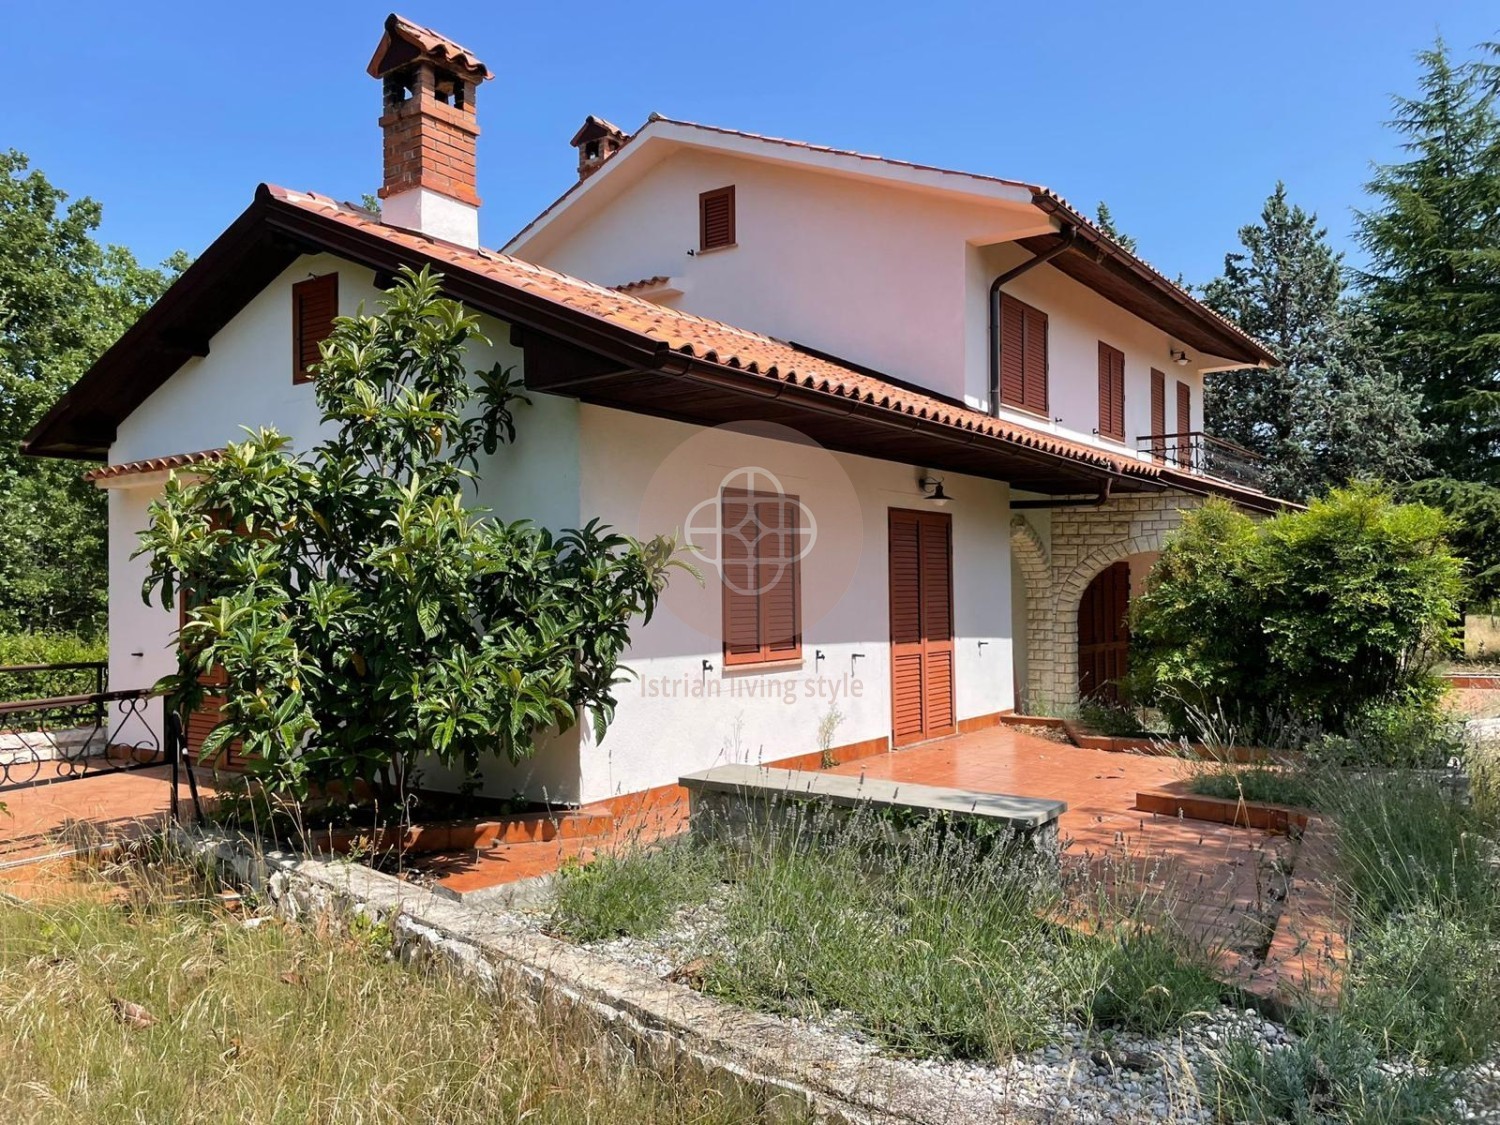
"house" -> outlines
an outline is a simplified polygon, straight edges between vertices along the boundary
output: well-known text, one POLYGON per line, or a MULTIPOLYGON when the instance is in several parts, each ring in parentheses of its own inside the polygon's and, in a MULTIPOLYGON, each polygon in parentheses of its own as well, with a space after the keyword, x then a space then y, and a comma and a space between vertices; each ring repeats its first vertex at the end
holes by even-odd
POLYGON ((141 686, 174 669, 175 614, 141 603, 143 560, 131 558, 149 503, 172 471, 189 471, 248 427, 276 426, 306 448, 320 431, 309 371, 335 316, 374 306, 400 266, 434 266, 450 294, 478 313, 491 346, 474 350, 474 366, 515 365, 534 401, 518 415, 519 439, 483 464, 478 499, 502 517, 570 527, 596 516, 638 537, 681 528, 698 552, 706 583, 674 582, 651 625, 638 630, 625 661, 635 673, 606 739, 596 743, 584 722, 518 768, 492 770, 491 788, 576 803, 650 789, 719 762, 878 752, 986 724, 1018 706, 1063 705, 1108 688, 1126 661, 1125 606, 1181 512, 1216 494, 1256 512, 1277 508, 1201 430, 1204 373, 1275 362, 1267 350, 1101 233, 1057 195, 1034 185, 654 117, 632 135, 594 116, 575 134, 579 178, 499 253, 478 246, 477 91, 492 74, 472 51, 393 14, 368 69, 382 89, 383 212, 263 184, 250 204, 167 293, 39 422, 24 443, 29 454, 97 460, 88 477, 110 494, 110 683, 141 686))

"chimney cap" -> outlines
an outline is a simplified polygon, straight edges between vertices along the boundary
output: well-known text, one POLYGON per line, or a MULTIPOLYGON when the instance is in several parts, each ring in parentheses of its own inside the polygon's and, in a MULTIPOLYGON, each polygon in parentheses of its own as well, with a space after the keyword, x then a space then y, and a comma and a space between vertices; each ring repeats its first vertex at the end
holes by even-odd
POLYGON ((610 137, 623 142, 627 137, 623 130, 609 121, 591 114, 587 116, 584 122, 568 144, 573 147, 577 147, 590 141, 610 137))
POLYGON ((367 68, 372 77, 381 78, 392 71, 417 61, 429 61, 447 69, 476 84, 494 76, 488 67, 472 52, 447 37, 392 12, 385 21, 383 36, 367 68))

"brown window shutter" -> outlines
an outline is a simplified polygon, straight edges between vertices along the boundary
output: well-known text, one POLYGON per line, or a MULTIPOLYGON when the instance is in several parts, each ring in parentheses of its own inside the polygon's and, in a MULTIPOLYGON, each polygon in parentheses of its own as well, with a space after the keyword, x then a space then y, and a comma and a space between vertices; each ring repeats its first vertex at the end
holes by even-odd
POLYGON ((1001 295, 1001 402, 1008 406, 1023 407, 1025 400, 1025 368, 1026 346, 1025 305, 1009 296, 1001 295))
POLYGON ((700 249, 704 251, 736 245, 735 189, 732 185, 700 194, 700 249))
POLYGON ((1045 313, 1030 307, 1025 309, 1026 343, 1024 381, 1025 385, 1024 403, 1026 408, 1044 415, 1048 414, 1048 319, 1045 313))
POLYGON ((1152 455, 1157 460, 1162 460, 1165 455, 1164 443, 1159 439, 1166 431, 1165 376, 1160 370, 1152 369, 1150 373, 1151 383, 1151 412, 1150 431, 1155 439, 1152 444, 1152 455))
POLYGON ((773 660, 789 659, 801 654, 800 597, 798 506, 794 497, 762 497, 757 502, 762 530, 759 557, 761 569, 761 634, 765 646, 764 657, 773 660))
POLYGON ((1124 357, 1122 352, 1100 340, 1098 347, 1099 362, 1098 373, 1099 431, 1100 435, 1124 441, 1124 357))
POLYGON ((1048 319, 1046 314, 1007 295, 1001 294, 1001 404, 1045 415, 1048 411, 1047 392, 1047 337, 1048 319))
POLYGON ((1185 434, 1191 431, 1192 427, 1191 418, 1191 393, 1189 385, 1179 380, 1176 384, 1177 427, 1178 433, 1185 434))
POLYGON ((724 660, 727 666, 798 658, 801 652, 799 503, 796 497, 726 490, 721 497, 721 571, 723 584, 724 660))
POLYGON ((334 320, 338 314, 338 274, 328 274, 295 283, 292 290, 293 306, 293 383, 304 383, 312 380, 311 368, 321 361, 320 345, 332 332, 334 320))

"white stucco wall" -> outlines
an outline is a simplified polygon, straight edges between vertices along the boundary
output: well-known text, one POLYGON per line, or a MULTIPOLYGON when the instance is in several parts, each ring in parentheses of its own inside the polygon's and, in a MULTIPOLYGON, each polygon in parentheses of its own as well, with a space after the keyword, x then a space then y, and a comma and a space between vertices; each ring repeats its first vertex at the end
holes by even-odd
POLYGON ((1037 217, 1022 210, 955 201, 953 197, 886 187, 702 150, 682 150, 662 161, 572 233, 521 246, 522 256, 608 286, 657 275, 682 279, 683 294, 668 303, 702 315, 814 347, 955 397, 963 395, 966 247, 969 240, 994 241, 1036 226, 1037 217), (699 193, 731 184, 735 185, 737 246, 698 254, 699 193))
MULTIPOLYGON (((625 661, 641 679, 621 687, 616 721, 601 744, 578 728, 550 742, 528 763, 487 768, 487 792, 580 803, 673 782, 681 774, 727 760, 776 759, 818 750, 817 727, 832 702, 845 715, 832 740, 836 746, 889 736, 891 719, 886 559, 887 513, 891 507, 928 508, 917 485, 921 468, 841 455, 767 437, 711 431, 535 394, 532 405, 517 405, 517 441, 483 462, 477 500, 505 519, 529 518, 554 529, 577 526, 594 515, 639 538, 680 530, 697 500, 715 497, 726 472, 755 465, 774 473, 817 514, 819 542, 802 565, 805 590, 803 660, 798 668, 723 671, 718 573, 705 566, 703 586, 677 573, 653 623, 639 630, 625 661), (693 696, 694 684, 716 684, 715 694, 693 696)), ((291 285, 302 277, 339 270, 342 313, 380 298, 368 271, 322 256, 300 260, 210 341, 210 354, 185 366, 123 423, 109 460, 116 463, 219 446, 242 436, 241 426, 276 425, 304 450, 319 438, 313 386, 291 384, 291 285)), ((948 475, 944 479, 952 504, 957 715, 964 719, 1014 706, 1006 486, 948 475)), ((140 591, 146 560, 130 560, 161 478, 123 478, 110 493, 110 586, 111 684, 144 687, 173 670, 176 612, 142 604, 140 591)), ((494 344, 470 349, 473 367, 521 364, 504 325, 485 320, 481 327, 494 344)), ((457 780, 428 764, 424 781, 438 786, 457 780)))
MULTIPOLYGON (((676 574, 652 623, 636 632, 626 662, 638 678, 620 688, 618 716, 601 744, 584 735, 581 762, 585 801, 671 783, 683 773, 730 761, 768 761, 819 751, 818 726, 832 704, 845 715, 832 741, 835 746, 887 737, 891 729, 887 555, 888 511, 892 508, 936 510, 920 495, 917 467, 831 453, 814 447, 585 407, 581 415, 584 509, 640 537, 685 526, 696 503, 716 496, 725 477, 748 465, 772 473, 785 492, 799 498, 817 522, 817 540, 803 563, 803 659, 793 668, 723 668, 720 582, 711 565, 702 564, 704 585, 676 574)), ((1013 707, 1008 495, 1004 484, 949 475, 944 477, 953 527, 956 712, 961 720, 1013 707)))
MULTIPOLYGON (((707 148, 678 148, 658 161, 620 168, 619 185, 594 185, 575 202, 577 218, 557 219, 516 241, 520 255, 609 286, 661 274, 683 290, 662 303, 807 345, 988 410, 988 288, 994 277, 1031 256, 1013 240, 1039 232, 1037 212, 1000 201, 968 199, 903 183, 880 183, 707 148), (698 194, 732 183, 736 188, 736 247, 698 254, 698 194)), ((1045 264, 1007 286, 1007 292, 1049 313, 1050 378, 1048 418, 1007 411, 1016 422, 1136 454, 1136 437, 1150 432, 1149 372, 1152 366, 1166 373, 1167 430, 1176 431, 1175 380, 1191 387, 1193 429, 1202 429, 1202 368, 1223 367, 1226 361, 1188 349, 1190 365, 1177 367, 1169 353, 1180 341, 1045 264), (1126 353, 1126 442, 1097 437, 1097 344, 1102 339, 1126 353)))
MULTIPOLYGON (((1151 434, 1150 371, 1154 368, 1165 374, 1166 432, 1177 432, 1175 383, 1182 381, 1190 387, 1192 430, 1202 429, 1203 376, 1198 363, 1220 363, 1187 349, 1192 362, 1182 367, 1172 361, 1171 350, 1183 346, 1168 334, 1045 264, 1008 283, 1004 292, 1048 314, 1049 380, 1049 414, 1055 423, 1018 411, 1003 410, 1004 415, 1031 426, 1041 426, 1077 440, 1095 442, 1118 452, 1137 453, 1137 437, 1151 434), (1125 442, 1098 437, 1098 343, 1102 340, 1125 354, 1125 442)), ((988 407, 988 286, 993 278, 1028 258, 1027 252, 1011 244, 973 249, 970 256, 970 284, 966 332, 969 360, 965 395, 972 405, 988 407)))

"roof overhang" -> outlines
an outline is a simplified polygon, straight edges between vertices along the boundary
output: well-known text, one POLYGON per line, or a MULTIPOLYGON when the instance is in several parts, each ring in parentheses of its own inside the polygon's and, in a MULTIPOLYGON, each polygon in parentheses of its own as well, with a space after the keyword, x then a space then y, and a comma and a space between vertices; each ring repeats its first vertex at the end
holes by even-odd
MULTIPOLYGON (((119 423, 193 356, 206 354, 212 336, 300 255, 326 252, 371 269, 382 282, 403 266, 440 270, 445 292, 471 309, 507 322, 524 354, 527 387, 628 411, 703 425, 751 421, 781 423, 834 450, 1008 482, 1021 489, 1055 495, 1097 491, 1108 481, 1114 491, 1222 491, 1202 478, 1173 479, 1149 462, 1115 458, 1083 448, 1064 451, 1043 434, 999 433, 974 411, 934 412, 899 408, 867 394, 832 389, 809 380, 717 362, 717 356, 690 354, 621 324, 424 251, 453 248, 406 234, 400 240, 382 235, 379 224, 353 225, 288 201, 262 185, 251 205, 140 320, 74 385, 28 434, 22 449, 31 455, 105 459, 119 423)), ((1256 493, 1242 501, 1256 507, 1256 493)))

